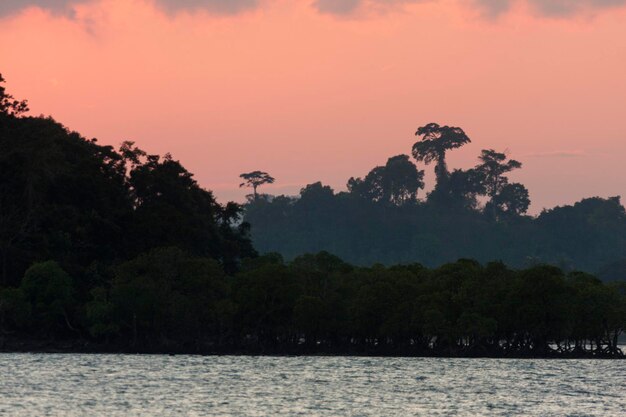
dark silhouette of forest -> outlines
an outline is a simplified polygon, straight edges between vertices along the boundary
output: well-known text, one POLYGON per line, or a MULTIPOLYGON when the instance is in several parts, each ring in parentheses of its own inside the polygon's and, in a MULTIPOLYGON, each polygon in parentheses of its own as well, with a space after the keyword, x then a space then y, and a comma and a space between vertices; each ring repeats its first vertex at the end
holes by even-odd
POLYGON ((351 263, 366 266, 381 263, 388 265, 417 262, 433 267, 462 258, 469 258, 484 262, 499 260, 512 267, 521 268, 545 263, 557 265, 567 271, 581 270, 596 274, 604 280, 621 279, 626 276, 626 212, 618 197, 585 199, 570 206, 555 207, 532 217, 526 214, 530 204, 529 193, 524 185, 509 181, 509 173, 522 167, 520 162, 492 149, 482 150, 474 168, 449 170, 445 157, 448 152, 471 141, 461 128, 431 124, 418 128, 417 135, 421 138, 412 147, 412 155, 418 164, 434 163, 436 182, 429 194, 424 192, 424 170, 414 164, 408 155, 400 155, 389 158, 385 165, 374 168, 362 178, 349 178, 346 191, 337 192, 319 182, 303 187, 299 196, 273 196, 265 194, 250 199, 246 205, 245 220, 252 225, 252 236, 255 247, 261 252, 278 252, 290 261, 300 254, 328 251, 351 263))
MULTIPOLYGON (((507 181, 505 174, 520 164, 492 151, 484 151, 475 170, 448 172, 444 153, 470 140, 460 129, 429 125, 417 131, 423 138, 414 149, 416 159, 436 163, 438 182, 425 203, 416 200, 424 178, 406 156, 391 158, 385 167, 377 167, 364 178, 350 179, 349 192, 337 194, 318 183, 305 187, 300 198, 258 196, 256 188, 275 179, 260 170, 242 175, 242 186, 251 186, 256 195, 245 208, 257 240, 271 229, 296 248, 316 248, 334 240, 331 229, 343 234, 349 218, 354 240, 338 240, 337 253, 350 249, 386 262, 396 262, 386 254, 398 250, 400 266, 354 266, 327 252, 294 256, 287 263, 277 252, 259 256, 250 240, 250 223, 243 221, 244 207, 234 203, 219 204, 174 157, 149 154, 127 141, 118 149, 84 138, 48 117, 28 117, 28 104, 9 95, 0 76, 0 350, 299 354, 303 353, 520 357, 623 357, 617 341, 626 324, 626 283, 605 283, 591 275, 537 263, 521 269, 511 269, 501 262, 482 263, 466 259, 442 263, 462 248, 459 239, 480 243, 481 254, 500 259, 503 248, 523 248, 534 232, 567 229, 570 237, 577 237, 581 258, 591 263, 595 253, 603 264, 613 236, 624 238, 613 230, 622 226, 624 211, 618 200, 589 199, 569 208, 558 208, 535 219, 522 216, 529 203, 524 187, 507 181), (434 269, 407 260, 416 246, 427 264, 443 263, 434 269), (389 239, 376 254, 368 247, 374 239, 389 239), (476 199, 482 195, 489 200, 480 209, 476 199), (407 238, 413 245, 403 250, 407 238), (582 240, 580 233, 594 233, 582 240), (479 230, 481 239, 470 237, 479 230)), ((556 253, 565 250, 559 237, 551 241, 556 253)))

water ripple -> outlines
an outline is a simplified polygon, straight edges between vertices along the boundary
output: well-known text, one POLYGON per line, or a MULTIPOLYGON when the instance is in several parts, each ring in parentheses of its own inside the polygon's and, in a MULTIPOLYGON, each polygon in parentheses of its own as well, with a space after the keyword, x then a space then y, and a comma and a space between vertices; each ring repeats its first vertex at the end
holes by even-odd
POLYGON ((626 407, 626 361, 574 360, 525 360, 317 357, 221 357, 141 355, 106 355, 0 354, 0 415, 13 416, 196 416, 216 415, 223 416, 381 416, 496 416, 523 415, 534 416, 622 416, 626 407))

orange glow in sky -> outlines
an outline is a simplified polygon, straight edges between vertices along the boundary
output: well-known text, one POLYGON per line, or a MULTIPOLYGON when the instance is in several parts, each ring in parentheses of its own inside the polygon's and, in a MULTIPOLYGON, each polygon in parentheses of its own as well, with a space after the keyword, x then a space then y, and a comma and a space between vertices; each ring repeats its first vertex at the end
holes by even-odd
MULTIPOLYGON (((241 201, 248 190, 238 189, 240 172, 266 170, 278 180, 262 192, 294 194, 306 184, 320 180, 342 191, 349 176, 362 176, 394 154, 410 153, 416 128, 429 122, 462 126, 474 142, 448 155, 450 168, 473 166, 481 149, 493 148, 523 162, 524 168, 512 176, 530 189, 533 212, 590 196, 626 195, 626 9, 620 1, 571 0, 553 4, 581 4, 561 10, 539 0, 512 2, 508 11, 479 7, 480 0, 383 1, 336 0, 331 7, 323 1, 289 0, 242 1, 240 9, 219 0, 188 0, 194 8, 164 8, 165 1, 117 0, 62 2, 31 1, 6 1, 33 5, 0 10, 0 70, 12 95, 29 100, 32 114, 49 114, 70 128, 109 145, 132 139, 150 153, 170 152, 192 172, 201 185, 214 191, 221 202, 232 199, 241 201)), ((427 179, 432 183, 432 165, 427 179)))

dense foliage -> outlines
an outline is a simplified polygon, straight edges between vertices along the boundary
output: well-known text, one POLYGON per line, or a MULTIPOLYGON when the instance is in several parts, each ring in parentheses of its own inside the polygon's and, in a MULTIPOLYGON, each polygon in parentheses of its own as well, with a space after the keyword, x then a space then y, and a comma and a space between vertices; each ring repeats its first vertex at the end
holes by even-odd
POLYGON ((125 142, 118 151, 69 131, 51 118, 19 116, 18 111, 25 108, 25 104, 1 98, 0 109, 16 107, 14 111, 0 111, 0 285, 18 285, 27 267, 34 262, 53 259, 74 276, 89 284, 97 282, 97 271, 102 264, 107 265, 129 259, 155 247, 176 246, 192 254, 216 259, 229 271, 234 271, 241 258, 255 255, 248 237, 247 224, 239 222, 241 207, 233 203, 223 206, 217 203, 211 192, 201 188, 186 169, 170 156, 149 155, 134 146, 132 142, 125 142))
MULTIPOLYGON (((0 349, 59 349, 164 352, 342 353, 429 355, 547 356, 554 355, 622 357, 617 338, 626 326, 626 287, 620 283, 606 284, 585 273, 564 273, 561 269, 542 265, 515 271, 500 263, 481 264, 466 259, 430 270, 416 263, 391 267, 377 265, 367 268, 351 266, 328 252, 296 257, 286 264, 278 253, 258 257, 248 237, 248 224, 241 221, 241 207, 233 203, 219 205, 210 192, 201 188, 186 169, 169 155, 150 155, 126 141, 118 151, 71 132, 50 118, 25 116, 28 103, 14 99, 0 87, 0 349)), ((401 261, 416 258, 413 251, 435 263, 458 254, 459 237, 478 246, 476 250, 499 255, 502 247, 516 248, 528 242, 523 234, 535 232, 528 227, 567 228, 571 239, 583 232, 603 243, 625 214, 618 200, 589 199, 572 208, 558 208, 535 219, 523 217, 525 189, 509 183, 503 175, 518 164, 492 151, 485 151, 476 170, 447 172, 444 152, 467 141, 461 129, 430 125, 420 130, 430 142, 414 151, 437 163, 440 181, 426 204, 417 202, 417 192, 424 187, 423 176, 406 156, 396 156, 364 178, 350 179, 350 192, 338 194, 318 183, 307 186, 298 200, 280 196, 272 200, 254 195, 247 211, 260 231, 298 226, 301 230, 284 236, 296 248, 318 248, 335 241, 337 253, 353 244, 355 253, 370 253, 375 259, 401 261), (388 238, 386 252, 371 253, 371 238, 388 238), (480 194, 491 198, 481 213, 475 200, 480 194), (492 224, 504 228, 498 238, 490 242, 492 224), (353 228, 350 240, 341 240, 347 226, 353 228), (474 241, 469 236, 478 230, 484 235, 474 241)), ((257 171, 241 176, 252 189, 273 181, 269 174, 257 171)), ((612 246, 590 246, 579 242, 580 255, 601 258, 612 246)), ((621 262, 607 266, 609 273, 620 275, 621 262)), ((549 242, 560 251, 560 239, 549 242)))
POLYGON ((415 144, 413 152, 417 161, 436 162, 436 183, 432 191, 422 198, 420 192, 424 187, 424 173, 405 154, 390 158, 384 166, 375 167, 363 178, 349 178, 346 192, 337 192, 319 182, 305 186, 298 196, 276 196, 264 195, 250 200, 246 206, 245 220, 251 224, 254 245, 261 252, 278 252, 289 260, 303 253, 329 251, 352 263, 365 266, 380 263, 387 265, 418 262, 432 267, 461 258, 470 258, 485 262, 500 260, 511 266, 519 268, 545 263, 555 264, 567 271, 582 270, 599 275, 607 281, 626 276, 626 211, 618 197, 585 199, 573 205, 545 210, 537 216, 526 215, 530 202, 528 190, 521 184, 510 182, 506 174, 522 167, 521 163, 491 149, 483 150, 474 169, 448 171, 444 158, 446 150, 460 146, 470 140, 461 129, 431 124, 417 130, 427 138, 415 144), (446 140, 441 146, 436 146, 438 137, 446 140), (437 129, 445 131, 439 136, 433 136, 437 129))
POLYGON ((626 286, 617 283, 608 285, 585 273, 565 274, 556 267, 538 266, 518 271, 508 269, 503 263, 492 263, 482 266, 475 261, 463 260, 434 269, 427 269, 418 264, 390 267, 356 268, 325 252, 302 256, 287 264, 276 254, 244 261, 242 271, 229 277, 215 260, 190 255, 175 247, 149 251, 112 269, 110 279, 91 290, 88 298, 79 297, 74 280, 55 262, 37 263, 28 269, 19 288, 5 288, 0 294, 0 315, 3 332, 24 337, 81 340, 80 348, 138 351, 282 353, 331 353, 476 356, 588 356, 611 357, 622 356, 617 339, 626 326, 626 286))

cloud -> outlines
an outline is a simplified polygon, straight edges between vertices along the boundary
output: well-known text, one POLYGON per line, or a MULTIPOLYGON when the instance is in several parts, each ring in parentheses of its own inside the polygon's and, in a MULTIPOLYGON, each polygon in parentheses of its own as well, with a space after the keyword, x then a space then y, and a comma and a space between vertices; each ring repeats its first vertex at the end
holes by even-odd
POLYGON ((69 0, 0 0, 0 15, 10 15, 28 7, 38 7, 47 9, 56 12, 67 12, 69 0))
POLYGON ((156 4, 171 13, 175 13, 181 10, 195 11, 196 10, 205 10, 213 13, 224 14, 235 14, 250 9, 256 8, 258 5, 258 0, 156 0, 156 4))
POLYGON ((316 10, 322 13, 338 15, 349 15, 359 10, 369 8, 377 10, 397 7, 411 3, 417 3, 429 1, 439 1, 437 0, 315 0, 312 4, 316 10))
MULTIPOLYGON (((527 3, 535 11, 544 16, 569 16, 585 10, 591 10, 622 6, 626 5, 626 0, 459 0, 459 3, 479 8, 491 15, 496 16, 508 12, 515 3, 527 3)), ((345 16, 364 9, 387 9, 412 3, 416 3, 443 0, 314 0, 312 4, 314 8, 323 13, 345 16)))
MULTIPOLYGON (((626 5, 626 0, 522 0, 528 4, 536 11, 545 16, 568 16, 584 10, 590 10, 622 6, 626 5)), ((514 4, 519 0, 473 0, 475 4, 487 11, 489 14, 498 15, 509 11, 514 4)))
MULTIPOLYGON (((204 10, 211 13, 222 14, 235 14, 245 10, 255 8, 258 4, 258 0, 153 0, 155 5, 160 8, 171 14, 181 11, 189 11, 204 10)), ((90 2, 94 0, 0 0, 0 16, 4 16, 16 13, 28 7, 38 7, 54 13, 66 14, 72 11, 72 5, 90 2)))
POLYGON ((312 4, 319 12, 324 13, 340 15, 345 15, 350 14, 358 9, 362 2, 361 0, 317 0, 312 4))
MULTIPOLYGON (((569 16, 581 11, 617 7, 626 5, 626 0, 457 0, 472 7, 478 7, 490 15, 496 16, 507 12, 517 3, 528 3, 532 9, 544 16, 569 16)), ((235 14, 258 7, 261 0, 148 0, 169 14, 175 14, 181 11, 195 11, 202 10, 216 14, 235 14)), ((401 6, 412 3, 435 2, 444 0, 310 0, 314 9, 321 13, 343 16, 347 16, 365 9, 384 10, 401 6)), ((71 14, 73 5, 91 2, 97 0, 0 0, 0 16, 11 15, 29 7, 38 7, 57 14, 71 14)))

